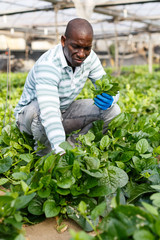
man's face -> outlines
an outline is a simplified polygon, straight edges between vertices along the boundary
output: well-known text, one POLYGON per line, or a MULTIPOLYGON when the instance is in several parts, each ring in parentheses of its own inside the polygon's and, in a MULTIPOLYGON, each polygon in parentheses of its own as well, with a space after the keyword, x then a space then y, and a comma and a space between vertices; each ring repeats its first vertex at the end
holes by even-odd
POLYGON ((71 34, 73 35, 69 38, 67 38, 64 36, 61 37, 61 43, 63 47, 64 54, 69 66, 74 67, 80 66, 83 62, 89 55, 91 51, 92 43, 92 35, 90 35, 90 36, 82 32, 79 34, 80 33, 71 34))

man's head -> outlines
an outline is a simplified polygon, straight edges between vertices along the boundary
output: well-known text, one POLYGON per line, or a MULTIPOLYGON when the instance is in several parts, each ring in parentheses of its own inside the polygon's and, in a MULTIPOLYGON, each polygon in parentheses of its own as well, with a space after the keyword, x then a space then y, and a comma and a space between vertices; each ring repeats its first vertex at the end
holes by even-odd
POLYGON ((69 66, 74 67, 80 66, 85 59, 87 58, 91 51, 93 36, 93 30, 91 25, 87 20, 79 18, 78 18, 71 20, 68 24, 66 28, 65 35, 61 37, 61 43, 63 47, 64 54, 69 66))

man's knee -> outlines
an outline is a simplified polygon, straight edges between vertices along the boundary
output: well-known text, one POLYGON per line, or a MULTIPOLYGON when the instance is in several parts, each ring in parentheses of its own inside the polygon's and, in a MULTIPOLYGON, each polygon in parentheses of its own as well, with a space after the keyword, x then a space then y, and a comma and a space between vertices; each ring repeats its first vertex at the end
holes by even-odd
POLYGON ((119 104, 117 104, 113 105, 110 109, 108 109, 105 111, 103 111, 102 117, 104 121, 104 125, 107 126, 111 120, 115 118, 115 117, 121 113, 121 110, 119 106, 117 105, 119 104))
POLYGON ((114 118, 121 113, 121 110, 118 104, 114 104, 116 105, 113 105, 113 118, 114 118))

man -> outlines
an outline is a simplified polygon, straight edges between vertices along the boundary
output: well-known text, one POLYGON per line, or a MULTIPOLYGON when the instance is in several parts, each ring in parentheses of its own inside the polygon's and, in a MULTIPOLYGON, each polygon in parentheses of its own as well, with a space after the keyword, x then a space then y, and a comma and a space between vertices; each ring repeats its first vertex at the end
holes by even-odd
MULTIPOLYGON (((91 51, 93 36, 93 30, 91 25, 86 19, 77 18, 70 21, 66 28, 65 35, 61 37, 61 44, 59 44, 42 55, 35 64, 29 73, 27 77, 22 95, 15 109, 15 114, 17 121, 17 125, 21 131, 33 135, 35 142, 39 141, 47 147, 39 154, 43 155, 53 150, 57 153, 63 154, 64 150, 59 145, 66 140, 66 135, 76 130, 81 129, 80 134, 85 134, 91 127, 93 121, 100 120, 104 120, 104 127, 106 127, 111 120, 120 113, 120 109, 116 102, 118 100, 118 96, 110 96, 106 94, 98 95, 94 100, 90 99, 86 99, 74 101, 75 99, 82 89, 88 77, 92 82, 93 84, 104 75, 106 74, 98 58, 92 49, 91 51)), ((72 144, 77 136, 75 133, 67 140, 72 144)))

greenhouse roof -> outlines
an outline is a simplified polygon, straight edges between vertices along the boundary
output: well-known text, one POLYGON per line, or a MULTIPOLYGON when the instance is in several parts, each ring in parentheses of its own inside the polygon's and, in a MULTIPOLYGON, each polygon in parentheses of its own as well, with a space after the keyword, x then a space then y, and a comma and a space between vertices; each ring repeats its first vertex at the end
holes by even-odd
POLYGON ((131 34, 136 34, 144 32, 150 32, 152 33, 160 31, 160 1, 147 1, 117 0, 108 1, 102 0, 97 1, 95 0, 48 0, 44 1, 38 0, 0 0, 0 34, 8 35, 21 36, 29 35, 33 38, 56 38, 56 34, 64 34, 64 29, 68 21, 77 17, 81 17, 89 19, 94 29, 95 37, 97 39, 114 37, 115 35, 122 36, 127 36, 131 34))

